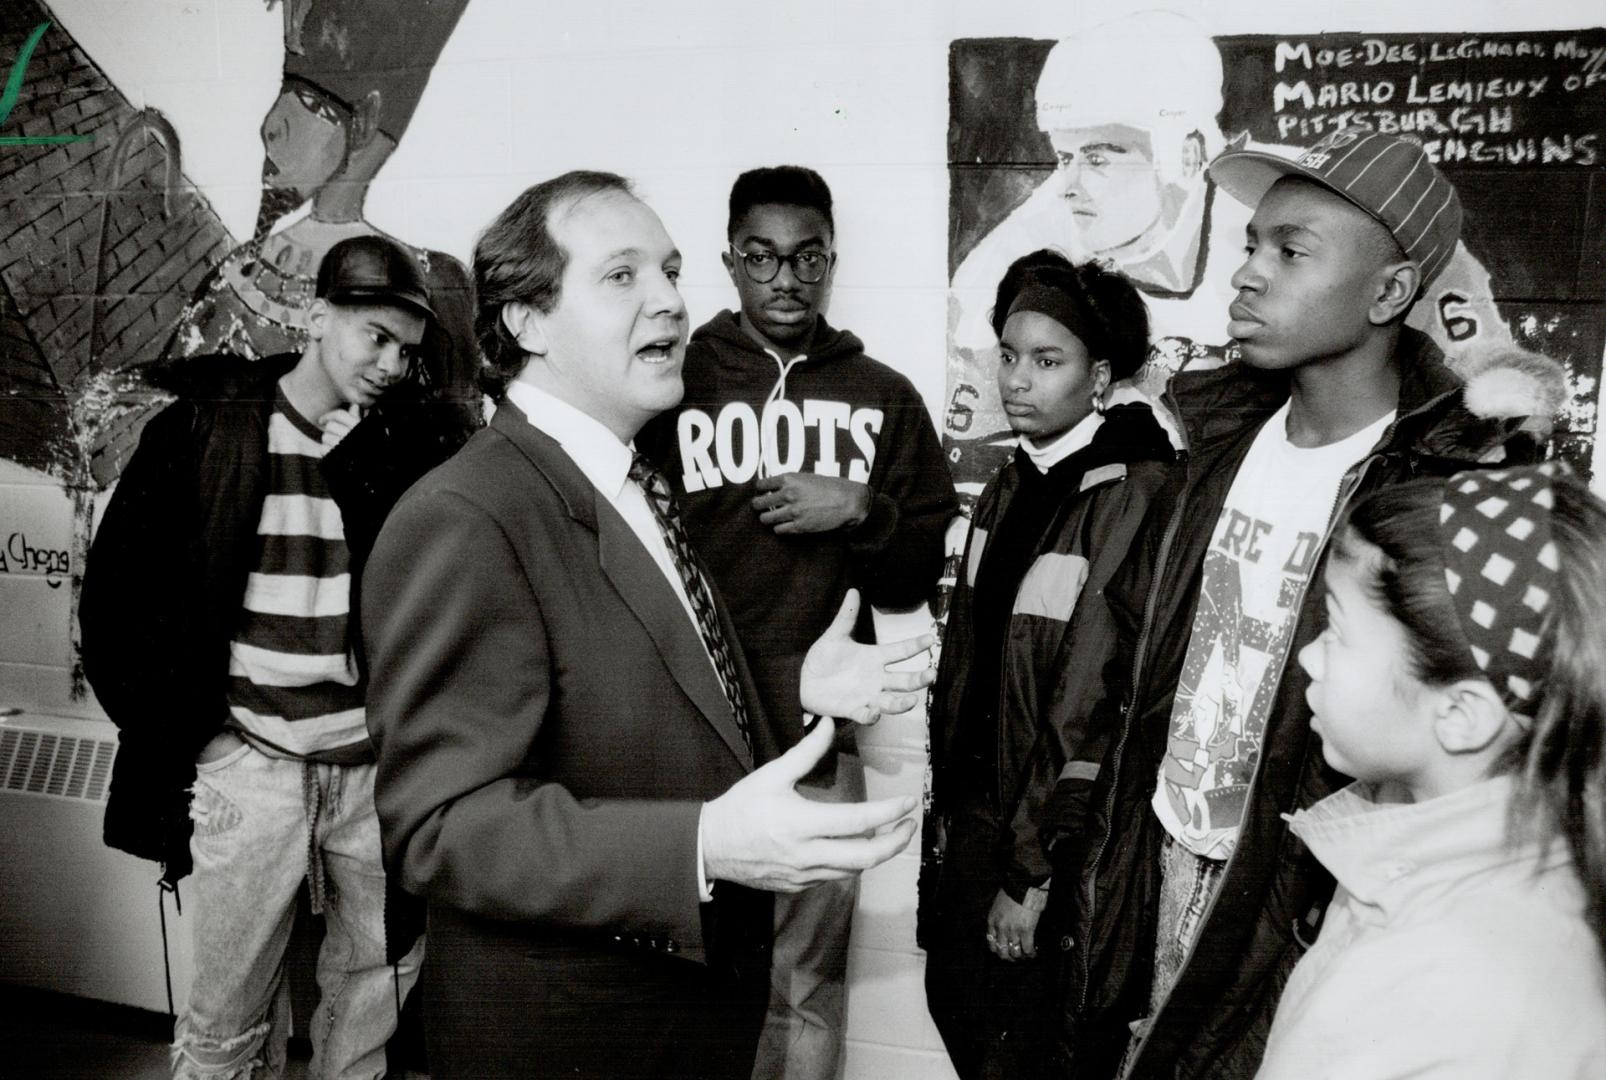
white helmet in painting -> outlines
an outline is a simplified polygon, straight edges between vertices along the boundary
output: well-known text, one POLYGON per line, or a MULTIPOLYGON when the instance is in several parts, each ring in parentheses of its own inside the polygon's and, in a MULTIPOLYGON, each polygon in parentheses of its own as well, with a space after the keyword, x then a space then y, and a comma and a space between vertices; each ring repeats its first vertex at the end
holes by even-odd
POLYGON ((1222 107, 1223 66, 1218 48, 1204 27, 1188 17, 1169 11, 1144 11, 1094 26, 1057 42, 1047 56, 1036 87, 1037 123, 1041 131, 1072 130, 1119 124, 1149 132, 1155 163, 1164 182, 1175 183, 1195 175, 1222 147, 1217 117, 1222 107))

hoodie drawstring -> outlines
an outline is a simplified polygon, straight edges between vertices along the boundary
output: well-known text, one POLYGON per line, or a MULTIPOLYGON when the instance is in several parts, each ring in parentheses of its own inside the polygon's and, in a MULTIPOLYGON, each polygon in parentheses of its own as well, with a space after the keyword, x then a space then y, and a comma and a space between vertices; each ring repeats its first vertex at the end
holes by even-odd
POLYGON ((766 478, 770 475, 767 465, 768 455, 763 444, 764 430, 763 419, 770 405, 782 399, 785 394, 787 376, 793 367, 807 359, 806 354, 800 354, 789 361, 783 361, 780 356, 771 349, 765 348, 764 352, 774 360, 780 369, 777 380, 769 392, 759 413, 759 461, 757 477, 761 479, 766 478))

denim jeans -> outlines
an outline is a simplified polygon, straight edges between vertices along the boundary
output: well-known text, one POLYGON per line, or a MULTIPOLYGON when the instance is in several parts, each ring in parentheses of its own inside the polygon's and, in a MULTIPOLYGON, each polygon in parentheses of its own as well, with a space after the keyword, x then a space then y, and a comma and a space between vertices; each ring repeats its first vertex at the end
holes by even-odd
POLYGON ((309 1077, 374 1080, 386 1072, 385 1045, 396 1028, 398 1004, 417 976, 421 945, 394 971, 385 962, 379 828, 373 804, 374 766, 312 764, 269 757, 244 744, 219 759, 200 764, 191 807, 195 973, 187 1009, 178 1022, 172 1056, 175 1079, 277 1077, 283 1074, 290 1015, 284 960, 297 894, 313 866, 325 917, 325 933, 315 969, 321 997, 308 1032, 314 1049, 309 1077))
POLYGON ((1198 856, 1167 834, 1161 852, 1162 884, 1158 916, 1155 967, 1150 1006, 1151 1017, 1170 994, 1202 925, 1204 914, 1215 894, 1225 867, 1225 861, 1198 856))
POLYGON ((1148 1018, 1136 1024, 1121 1069, 1122 1076, 1132 1064, 1136 1049, 1147 1026, 1169 996, 1177 981, 1223 875, 1226 861, 1199 857, 1167 833, 1163 839, 1160 856, 1161 870, 1161 892, 1159 900, 1155 956, 1148 1018))
MULTIPOLYGON (((846 969, 850 932, 859 891, 857 874, 845 879, 825 882, 795 894, 776 893, 770 996, 752 1076, 756 1080, 836 1080, 841 1070, 846 1012, 846 969)), ((814 801, 838 803, 862 801, 866 796, 862 758, 854 752, 838 751, 836 755, 834 780, 825 786, 805 781, 797 786, 798 793, 814 801)))

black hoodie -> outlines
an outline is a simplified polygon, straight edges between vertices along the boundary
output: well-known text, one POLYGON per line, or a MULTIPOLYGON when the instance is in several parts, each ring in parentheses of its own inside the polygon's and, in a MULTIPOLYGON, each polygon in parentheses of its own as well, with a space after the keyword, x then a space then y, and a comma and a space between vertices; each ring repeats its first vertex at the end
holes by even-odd
POLYGON ((939 441, 924 403, 908 379, 864 354, 861 339, 819 320, 804 355, 786 364, 756 343, 727 309, 693 332, 684 363, 685 396, 679 407, 655 418, 637 437, 637 447, 660 463, 676 487, 688 530, 732 614, 766 708, 788 747, 799 738, 798 676, 806 649, 828 626, 847 588, 858 587, 866 603, 885 608, 912 608, 931 596, 942 566, 944 533, 958 506, 939 441), (872 494, 870 514, 858 527, 826 533, 779 535, 760 521, 752 503, 758 477, 796 471, 838 476, 868 484, 872 494))

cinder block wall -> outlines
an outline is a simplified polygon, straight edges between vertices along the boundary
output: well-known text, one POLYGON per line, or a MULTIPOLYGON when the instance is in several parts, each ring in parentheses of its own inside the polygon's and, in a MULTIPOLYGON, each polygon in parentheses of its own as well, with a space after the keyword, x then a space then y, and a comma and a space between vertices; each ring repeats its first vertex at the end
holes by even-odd
MULTIPOLYGON (((438 61, 410 126, 367 196, 366 218, 407 242, 468 258, 474 232, 525 185, 572 167, 610 168, 635 178, 687 256, 682 283, 694 325, 734 300, 719 262, 729 182, 740 169, 789 161, 819 168, 835 189, 840 259, 831 319, 860 333, 872 354, 909 375, 935 413, 944 397, 949 218, 947 142, 949 42, 959 37, 1061 37, 1088 21, 1149 5, 1139 0, 1100 5, 1007 0, 986 4, 865 0, 785 6, 714 0, 691 5, 612 0, 583 5, 517 0, 472 0, 438 61)), ((48 440, 73 437, 57 387, 105 341, 83 344, 89 312, 62 310, 48 326, 26 300, 49 280, 88 283, 78 221, 104 184, 12 170, 0 145, 0 276, 0 390, 10 405, 0 429, 0 705, 95 716, 75 665, 72 583, 126 435, 102 431, 98 454, 73 476, 55 463, 48 440)), ((88 132, 102 116, 158 108, 182 142, 189 232, 175 238, 150 227, 112 245, 120 266, 168 265, 176 293, 103 325, 135 357, 147 355, 204 262, 250 234, 260 188, 262 118, 278 90, 283 52, 282 10, 250 0, 18 0, 3 19, 0 64, 9 64, 37 16, 65 28, 96 71, 82 83, 78 111, 0 126, 0 135, 47 134, 51 121, 88 132)), ((924 1007, 923 959, 912 938, 916 848, 865 876, 852 956, 847 1077, 882 1080, 952 1075, 924 1007)), ((1514 9, 1498 0, 1351 0, 1268 6, 1256 0, 1176 3, 1219 34, 1537 29, 1598 25, 1601 11, 1589 0, 1541 0, 1514 9)), ((920 792, 925 764, 923 709, 866 730, 862 742, 871 795, 920 792)), ((17 117, 35 94, 71 89, 72 57, 52 57, 27 75, 17 117)), ((880 620, 897 636, 925 628, 920 615, 880 620)), ((64 169, 93 148, 61 152, 64 169)))
MULTIPOLYGON (((74 512, 72 494, 52 477, 0 460, 0 707, 48 705, 72 707, 73 651, 71 633, 74 512)), ((93 703, 79 702, 73 713, 94 712, 93 703)))

